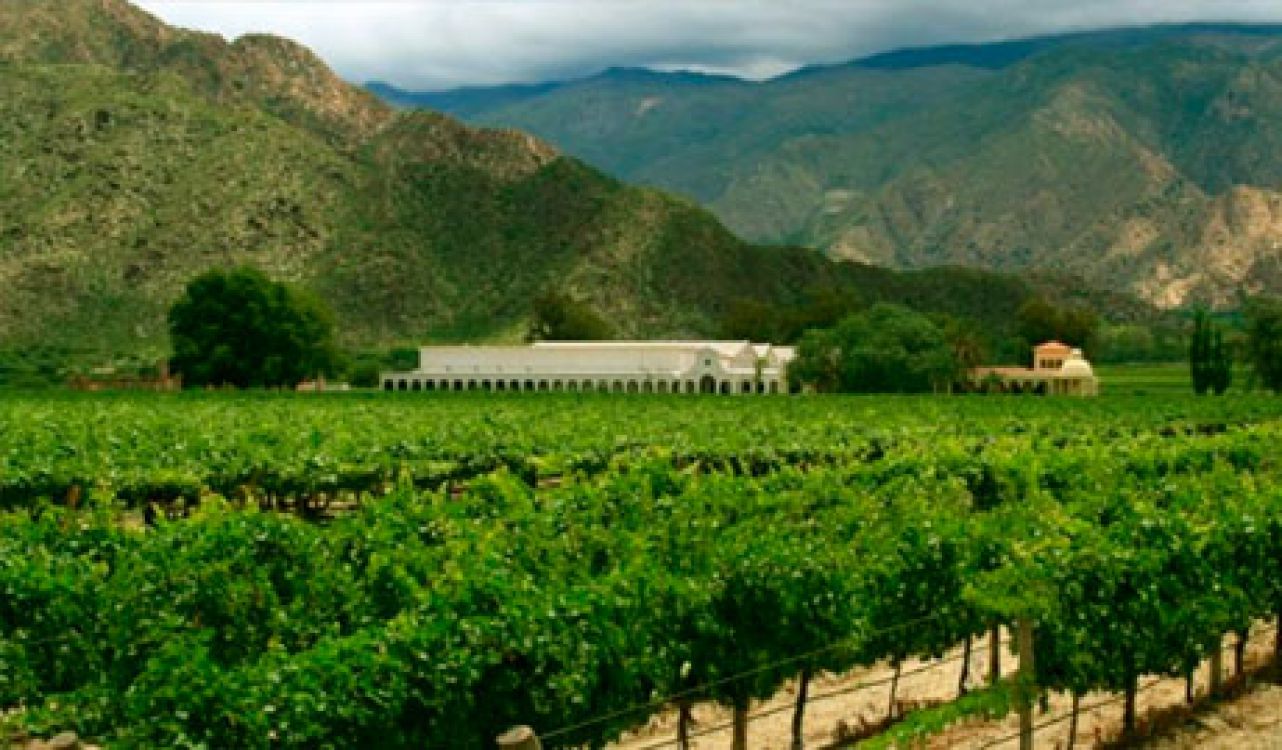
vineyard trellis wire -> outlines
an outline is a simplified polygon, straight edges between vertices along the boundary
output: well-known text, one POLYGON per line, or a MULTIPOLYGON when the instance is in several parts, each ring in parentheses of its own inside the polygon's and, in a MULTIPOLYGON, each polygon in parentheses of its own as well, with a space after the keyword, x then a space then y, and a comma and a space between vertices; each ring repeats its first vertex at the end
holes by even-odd
MULTIPOLYGON (((976 654, 991 648, 991 643, 980 643, 973 646, 970 654, 962 653, 933 660, 913 669, 894 675, 859 682, 808 697, 805 703, 807 707, 836 698, 884 686, 898 680, 902 680, 938 669, 963 660, 975 658, 976 654)), ((758 721, 794 709, 794 704, 785 704, 749 714, 748 718, 750 722, 758 721)), ((722 722, 715 725, 698 730, 690 734, 691 739, 714 734, 732 728, 733 722, 722 722)), ((643 745, 635 750, 657 750, 679 744, 679 740, 674 738, 643 745)), ((1005 647, 1011 644, 1011 639, 1007 638, 998 643, 999 647, 1005 647)))
MULTIPOLYGON (((1119 704, 1126 700, 1126 694, 1108 696, 1085 706, 1079 705, 1076 710, 1070 710, 1057 716, 1037 722, 1033 727, 1037 731, 1069 721, 1076 715, 1080 716, 1119 704)), ((1016 731, 985 742, 973 750, 989 750, 1019 740, 1020 733, 1016 731)), ((1137 688, 1136 695, 1145 693, 1166 683, 1171 678, 1159 676, 1152 679, 1148 683, 1137 688)), ((1266 625, 1257 636, 1267 635, 1271 630, 1276 634, 1276 625, 1266 625)), ((1220 650, 1221 654, 1235 648, 1235 644, 1223 644, 1220 650)), ((1282 669, 1282 664, 1274 664, 1275 668, 1282 669)))
MULTIPOLYGON (((653 712, 682 699, 705 694, 715 688, 744 680, 752 676, 799 663, 830 652, 849 647, 856 637, 850 637, 804 653, 762 665, 640 704, 608 713, 580 722, 540 734, 541 739, 550 740, 569 735, 586 728, 645 711, 653 712)), ((939 619, 941 614, 932 614, 882 629, 862 634, 857 637, 864 637, 885 635, 939 619)))
MULTIPOLYGON (((866 680, 810 696, 805 701, 806 707, 848 695, 885 686, 890 683, 940 669, 966 659, 972 659, 993 647, 991 642, 981 642, 972 645, 969 651, 933 659, 915 668, 892 675, 866 680)), ((791 664, 823 651, 838 648, 845 644, 832 644, 826 648, 758 668, 642 705, 542 734, 542 739, 552 740, 592 725, 642 711, 663 709, 681 698, 700 694, 718 685, 745 678, 753 673, 791 664)), ((1123 703, 1128 696, 1117 694, 1034 723, 1032 729, 1037 732, 1080 716, 1123 703)), ((751 713, 746 717, 752 723, 796 709, 794 703, 785 703, 751 713)), ((687 738, 692 740, 733 729, 733 721, 723 721, 691 732, 687 738)), ((1021 732, 1017 730, 978 745, 974 750, 988 750, 1020 740, 1021 732)), ((661 750, 680 746, 680 738, 673 737, 638 745, 632 750, 661 750)), ((1171 678, 1159 676, 1136 688, 1135 695, 1143 694, 1166 683, 1171 678)), ((928 621, 936 616, 930 616, 879 631, 875 634, 885 634, 928 621)), ((852 746, 862 740, 838 740, 828 747, 835 748, 852 746)), ((1266 625, 1251 637, 1260 637, 1276 631, 1276 625, 1266 625)), ((997 645, 1000 649, 1009 647, 1014 640, 1004 637, 997 645)), ((1223 644, 1220 653, 1233 650, 1236 644, 1223 644)))

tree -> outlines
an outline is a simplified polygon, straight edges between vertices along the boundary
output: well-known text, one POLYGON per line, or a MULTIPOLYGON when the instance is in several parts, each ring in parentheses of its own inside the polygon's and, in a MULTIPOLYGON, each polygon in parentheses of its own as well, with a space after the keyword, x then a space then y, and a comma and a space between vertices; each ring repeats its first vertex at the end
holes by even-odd
POLYGON ((791 369, 799 381, 822 391, 858 392, 924 392, 948 387, 962 374, 956 353, 942 330, 927 317, 898 305, 879 304, 862 313, 849 316, 832 329, 811 330, 803 338, 798 351, 798 358, 791 369))
POLYGON ((1099 325, 1099 319, 1094 311, 1080 304, 1064 306, 1054 305, 1042 298, 1034 298, 1025 303, 1016 314, 1018 331, 1029 346, 1049 341, 1057 340, 1074 347, 1086 349, 1093 338, 1099 325))
POLYGON ((1194 329, 1190 340, 1189 353, 1190 374, 1193 388, 1197 395, 1204 395, 1210 390, 1212 377, 1212 328, 1206 311, 1200 309, 1195 313, 1194 322, 1194 329))
POLYGON ((1264 385, 1275 393, 1282 392, 1282 299, 1267 297, 1256 297, 1247 302, 1245 311, 1247 324, 1247 342, 1248 352, 1256 375, 1264 385))
POLYGON ((554 341, 586 341, 607 340, 614 337, 612 326, 589 306, 560 292, 547 292, 534 300, 532 321, 526 338, 531 341, 549 340, 554 341))
POLYGON ((753 299, 739 298, 730 303, 720 322, 720 336, 732 340, 746 339, 744 340, 784 343, 788 321, 792 314, 790 309, 753 299))
POLYGON ((334 341, 334 325, 331 313, 316 297, 272 280, 253 268, 241 268, 228 271, 214 270, 193 279, 169 312, 168 320, 174 353, 170 368, 182 375, 187 386, 230 385, 242 388, 253 387, 292 386, 308 377, 334 374, 339 358, 334 341))
POLYGON ((1225 344, 1223 331, 1219 326, 1215 326, 1213 331, 1209 356, 1211 365, 1210 376, 1210 387, 1215 395, 1223 395, 1230 387, 1232 380, 1233 357, 1231 351, 1225 344))
POLYGON ((976 323, 969 319, 948 317, 943 320, 943 332, 953 351, 960 372, 965 373, 983 365, 989 356, 987 343, 982 332, 976 323))

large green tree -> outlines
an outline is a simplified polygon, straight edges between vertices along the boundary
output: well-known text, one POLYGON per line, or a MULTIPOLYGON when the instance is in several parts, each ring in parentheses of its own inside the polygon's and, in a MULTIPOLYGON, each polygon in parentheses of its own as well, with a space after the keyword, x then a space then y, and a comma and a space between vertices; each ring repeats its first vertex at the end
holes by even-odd
POLYGON ((1023 304, 1016 314, 1018 332, 1028 345, 1032 346, 1045 342, 1057 340, 1074 347, 1085 349, 1089 347, 1099 326, 1098 314, 1082 304, 1060 305, 1041 298, 1034 298, 1023 304))
POLYGON ((846 317, 835 328, 814 330, 807 333, 799 346, 798 359, 791 369, 793 376, 802 383, 826 392, 924 392, 948 387, 963 374, 957 355, 943 330, 927 317, 898 305, 879 304, 864 312, 846 317))
POLYGON ((1282 392, 1282 299, 1270 297, 1258 297, 1249 301, 1245 310, 1247 322, 1247 342, 1249 355, 1256 375, 1264 386, 1276 393, 1282 392))
POLYGON ((186 385, 230 385, 243 388, 291 386, 311 376, 334 374, 338 359, 332 315, 315 296, 273 280, 251 267, 227 271, 213 270, 190 280, 182 297, 171 308, 168 318, 173 350, 172 369, 183 376, 186 385))
POLYGON ((614 337, 613 327, 593 309, 588 305, 560 292, 547 292, 534 299, 532 319, 527 337, 531 341, 586 341, 607 340, 614 337))

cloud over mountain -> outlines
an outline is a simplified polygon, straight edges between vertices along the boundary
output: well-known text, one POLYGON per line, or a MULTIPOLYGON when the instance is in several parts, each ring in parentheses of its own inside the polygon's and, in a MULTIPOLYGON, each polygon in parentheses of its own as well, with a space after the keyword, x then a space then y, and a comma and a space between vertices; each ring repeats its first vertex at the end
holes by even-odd
POLYGON ((579 77, 612 66, 683 68, 765 78, 805 64, 839 61, 897 47, 997 39, 1106 26, 1201 20, 1282 21, 1282 7, 1274 0, 1000 0, 584 0, 375 0, 344 2, 329 0, 143 0, 140 4, 172 23, 234 35, 265 30, 297 39, 315 49, 350 80, 385 80, 417 90, 579 77))

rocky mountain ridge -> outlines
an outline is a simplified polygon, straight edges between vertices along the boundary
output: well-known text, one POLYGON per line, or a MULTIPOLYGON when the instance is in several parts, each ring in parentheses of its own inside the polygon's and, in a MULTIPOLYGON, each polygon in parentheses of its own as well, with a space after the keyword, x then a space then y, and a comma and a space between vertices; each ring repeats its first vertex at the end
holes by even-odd
POLYGON ((474 89, 463 103, 444 95, 388 94, 400 106, 441 103, 473 122, 523 128, 617 176, 692 196, 750 241, 804 244, 833 256, 910 269, 943 264, 1011 271, 1056 270, 1171 308, 1205 302, 1232 308, 1243 293, 1282 292, 1282 242, 1274 218, 1282 191, 1282 137, 1273 125, 1282 111, 1282 26, 1202 24, 1107 31, 1000 43, 899 51, 846 64, 812 68, 768 82, 606 75, 488 102, 474 89))

